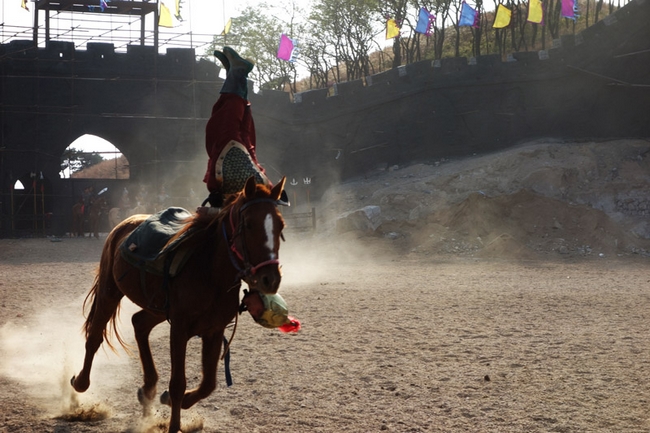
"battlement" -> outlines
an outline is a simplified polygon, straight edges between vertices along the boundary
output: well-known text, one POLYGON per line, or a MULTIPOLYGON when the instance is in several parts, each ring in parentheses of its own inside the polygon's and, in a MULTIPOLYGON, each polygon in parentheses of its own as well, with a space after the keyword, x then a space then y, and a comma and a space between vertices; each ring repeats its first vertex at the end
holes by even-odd
MULTIPOLYGON (((567 65, 583 63, 586 59, 610 56, 620 42, 621 36, 628 34, 630 28, 644 26, 649 14, 649 1, 636 0, 578 34, 561 36, 549 50, 511 53, 505 61, 496 53, 472 58, 448 58, 432 61, 427 60, 403 66, 350 82, 338 83, 331 89, 317 89, 295 94, 293 104, 301 107, 283 107, 301 119, 320 107, 354 109, 353 104, 363 106, 404 95, 450 86, 471 86, 540 79, 563 72, 567 65)), ((194 49, 170 48, 163 54, 158 54, 153 46, 130 45, 125 52, 116 52, 113 43, 88 43, 85 50, 75 49, 73 42, 50 41, 45 48, 34 49, 32 41, 15 40, 0 46, 5 73, 38 71, 39 76, 81 76, 111 78, 150 78, 176 80, 218 81, 220 66, 204 59, 197 61, 194 49)), ((278 109, 280 105, 292 104, 288 96, 278 95, 273 92, 265 91, 251 97, 261 106, 278 109)))
POLYGON ((214 63, 202 59, 197 61, 195 50, 191 48, 168 48, 165 54, 158 54, 153 46, 129 45, 126 52, 116 52, 113 43, 88 43, 86 49, 76 49, 73 42, 61 41, 50 41, 45 48, 34 48, 32 40, 14 40, 8 43, 0 45, 0 55, 3 59, 4 73, 38 71, 40 76, 71 76, 76 75, 91 76, 100 76, 108 79, 116 77, 125 78, 145 78, 217 81, 220 68, 214 63))
POLYGON ((333 91, 323 89, 311 90, 297 94, 294 99, 295 103, 301 105, 299 112, 304 116, 318 105, 340 108, 349 107, 353 100, 362 105, 364 101, 373 100, 378 101, 390 99, 400 95, 425 91, 432 88, 439 88, 451 86, 471 86, 492 83, 513 82, 548 78, 549 73, 564 73, 567 66, 583 63, 586 59, 603 58, 612 55, 621 42, 621 37, 629 34, 630 28, 639 28, 645 26, 650 15, 650 3, 646 0, 636 0, 580 33, 573 35, 566 35, 555 41, 553 49, 511 53, 504 62, 497 53, 473 58, 448 58, 432 61, 428 60, 410 64, 369 76, 362 80, 335 84, 333 91))

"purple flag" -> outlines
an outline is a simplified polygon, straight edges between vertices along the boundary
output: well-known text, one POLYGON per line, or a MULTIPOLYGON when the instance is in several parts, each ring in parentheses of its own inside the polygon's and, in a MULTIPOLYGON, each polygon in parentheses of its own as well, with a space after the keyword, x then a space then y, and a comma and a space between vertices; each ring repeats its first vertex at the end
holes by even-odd
POLYGON ((478 27, 479 21, 479 15, 477 11, 468 5, 463 1, 461 9, 461 14, 458 26, 467 26, 478 27))
POLYGON ((287 61, 292 62, 294 61, 294 51, 296 46, 295 41, 288 37, 284 34, 281 34, 280 42, 277 54, 277 58, 287 61))
POLYGON ((561 5, 561 16, 565 18, 567 18, 575 20, 575 1, 573 0, 562 0, 561 5))
POLYGON ((429 36, 431 32, 431 26, 434 20, 435 20, 435 16, 429 12, 426 8, 422 7, 419 12, 418 22, 415 31, 429 36))

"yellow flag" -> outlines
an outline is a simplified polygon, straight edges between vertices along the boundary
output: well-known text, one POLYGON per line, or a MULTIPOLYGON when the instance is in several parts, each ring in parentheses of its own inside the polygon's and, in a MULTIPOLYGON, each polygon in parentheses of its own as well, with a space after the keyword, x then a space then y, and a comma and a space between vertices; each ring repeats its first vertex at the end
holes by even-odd
POLYGON ((230 30, 232 23, 232 19, 230 18, 227 22, 222 32, 221 31, 221 35, 227 35, 230 31, 230 30))
POLYGON ((493 26, 493 28, 503 28, 507 27, 510 23, 511 19, 511 10, 507 8, 501 4, 499 4, 493 26))
POLYGON ((391 39, 399 35, 400 31, 400 29, 394 19, 388 19, 387 23, 386 32, 386 40, 391 39))
POLYGON ((22 0, 21 3, 21 7, 26 10, 29 11, 29 9, 27 5, 27 0, 22 0))
POLYGON ((529 0, 529 8, 527 21, 534 23, 541 23, 543 19, 543 15, 542 0, 529 0))
POLYGON ((173 22, 171 13, 169 9, 162 3, 160 3, 160 14, 158 26, 172 28, 173 26, 173 22))

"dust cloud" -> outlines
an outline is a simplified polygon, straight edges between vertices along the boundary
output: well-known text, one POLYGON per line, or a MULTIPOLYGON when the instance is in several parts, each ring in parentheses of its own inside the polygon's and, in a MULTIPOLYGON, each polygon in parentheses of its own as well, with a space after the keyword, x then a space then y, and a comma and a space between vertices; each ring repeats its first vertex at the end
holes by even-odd
POLYGON ((336 226, 322 227, 315 232, 309 234, 293 232, 289 226, 284 234, 286 241, 282 243, 280 250, 283 276, 282 287, 310 285, 332 276, 336 271, 338 265, 343 263, 347 266, 360 267, 369 266, 383 261, 394 252, 385 248, 385 244, 381 246, 377 245, 363 233, 354 232, 336 233, 336 226))
MULTIPOLYGON (((46 416, 77 420, 95 420, 107 418, 111 415, 111 408, 105 401, 107 395, 123 381, 134 381, 128 367, 129 357, 123 354, 117 355, 100 347, 96 355, 91 375, 91 386, 87 392, 80 394, 75 392, 70 384, 71 377, 78 373, 83 362, 85 341, 81 331, 82 321, 78 311, 83 302, 82 297, 67 305, 49 309, 30 319, 27 325, 19 325, 9 322, 0 327, 0 374, 21 384, 25 392, 29 394, 35 404, 44 411, 46 416)), ((126 311, 122 311, 121 317, 130 317, 126 311)), ((122 322, 119 329, 128 329, 122 322)))

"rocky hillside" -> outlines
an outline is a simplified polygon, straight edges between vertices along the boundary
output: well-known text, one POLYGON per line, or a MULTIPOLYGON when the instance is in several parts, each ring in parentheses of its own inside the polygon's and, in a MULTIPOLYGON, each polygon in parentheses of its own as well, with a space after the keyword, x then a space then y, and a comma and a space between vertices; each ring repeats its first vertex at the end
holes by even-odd
POLYGON ((407 254, 436 254, 445 253, 489 257, 508 256, 521 257, 556 254, 601 256, 635 254, 650 255, 650 140, 620 140, 604 142, 565 142, 557 140, 539 140, 501 152, 459 160, 441 160, 431 165, 417 164, 406 167, 395 166, 329 189, 318 207, 320 226, 318 234, 347 233, 347 237, 380 238, 407 254))
POLYGON ((125 156, 122 155, 115 159, 105 160, 89 167, 78 171, 72 174, 71 178, 105 179, 128 179, 130 175, 129 163, 125 156))

